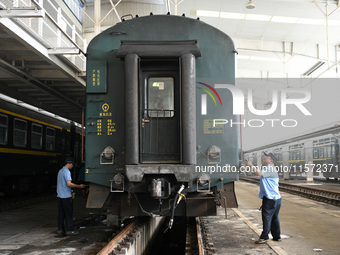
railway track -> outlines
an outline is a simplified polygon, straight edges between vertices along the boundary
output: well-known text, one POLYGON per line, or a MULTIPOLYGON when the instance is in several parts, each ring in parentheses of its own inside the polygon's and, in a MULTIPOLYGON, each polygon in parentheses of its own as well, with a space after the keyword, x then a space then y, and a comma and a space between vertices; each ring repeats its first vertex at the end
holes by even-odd
MULTIPOLYGON (((279 187, 280 191, 283 191, 292 194, 297 195, 318 201, 330 204, 337 206, 340 206, 340 192, 336 192, 308 187, 297 185, 284 183, 280 182, 279 187)), ((249 178, 240 178, 240 180, 256 184, 260 183, 259 179, 249 178)))
POLYGON ((205 252, 204 245, 204 233, 201 232, 201 224, 199 216, 195 218, 191 217, 188 220, 186 232, 186 240, 185 255, 201 255, 208 254, 205 252))
POLYGON ((107 244, 97 255, 115 255, 122 254, 126 255, 133 254, 167 254, 171 252, 173 255, 173 251, 167 251, 161 243, 164 235, 167 243, 174 243, 169 245, 172 246, 176 243, 184 242, 183 249, 177 250, 174 253, 189 255, 208 255, 212 253, 207 250, 209 239, 207 236, 207 231, 201 234, 201 230, 204 223, 200 222, 199 218, 189 217, 187 218, 186 225, 183 229, 187 232, 183 234, 186 240, 179 240, 178 237, 182 235, 174 229, 168 230, 165 231, 175 231, 171 238, 165 235, 163 229, 166 228, 168 223, 165 217, 154 217, 156 218, 143 219, 137 218, 132 221, 107 244), (156 250, 152 250, 154 246, 159 246, 156 250))
POLYGON ((160 228, 164 221, 164 217, 154 217, 152 218, 140 217, 134 219, 105 246, 97 255, 101 255, 136 254, 145 254, 147 251, 148 245, 155 237, 158 233, 160 228))

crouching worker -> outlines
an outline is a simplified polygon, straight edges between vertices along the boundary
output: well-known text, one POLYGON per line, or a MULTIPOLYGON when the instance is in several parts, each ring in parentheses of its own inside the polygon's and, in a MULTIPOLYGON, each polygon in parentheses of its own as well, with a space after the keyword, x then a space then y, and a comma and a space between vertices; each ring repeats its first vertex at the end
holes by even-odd
POLYGON ((59 170, 57 180, 57 186, 58 208, 58 235, 78 235, 79 233, 74 230, 73 221, 73 210, 72 199, 71 188, 83 188, 85 187, 84 183, 79 185, 72 183, 71 173, 70 171, 74 166, 75 164, 73 159, 68 157, 65 161, 64 167, 59 170), (66 232, 65 230, 64 221, 66 221, 66 232))
POLYGON ((265 154, 262 167, 261 169, 253 166, 251 162, 247 161, 246 164, 248 166, 260 177, 260 191, 259 196, 262 200, 262 212, 263 230, 261 235, 259 239, 254 243, 259 244, 266 243, 269 239, 269 232, 271 232, 274 241, 281 241, 281 233, 280 228, 279 213, 281 206, 281 196, 279 192, 279 179, 277 171, 275 169, 276 158, 274 154, 270 153, 269 154, 263 153, 265 154))

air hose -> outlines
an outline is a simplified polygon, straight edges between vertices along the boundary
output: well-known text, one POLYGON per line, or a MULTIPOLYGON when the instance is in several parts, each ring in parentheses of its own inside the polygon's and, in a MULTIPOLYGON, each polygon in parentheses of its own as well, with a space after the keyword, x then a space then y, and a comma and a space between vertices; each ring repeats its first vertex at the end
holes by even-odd
POLYGON ((185 197, 185 195, 181 193, 184 189, 186 187, 182 184, 180 187, 180 188, 176 194, 173 204, 172 209, 171 217, 168 225, 168 229, 171 229, 173 225, 174 219, 175 210, 177 206, 183 197, 184 199, 185 197))

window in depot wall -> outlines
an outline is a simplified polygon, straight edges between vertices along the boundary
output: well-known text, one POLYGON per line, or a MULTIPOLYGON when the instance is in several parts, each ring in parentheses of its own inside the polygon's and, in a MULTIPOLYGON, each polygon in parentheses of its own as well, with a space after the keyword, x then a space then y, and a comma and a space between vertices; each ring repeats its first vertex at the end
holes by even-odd
POLYGON ((82 24, 83 16, 83 11, 82 9, 84 4, 82 0, 63 0, 63 1, 68 8, 79 22, 81 24, 82 24))
POLYGON ((170 77, 153 77, 148 79, 148 117, 168 118, 174 116, 174 78, 170 77))

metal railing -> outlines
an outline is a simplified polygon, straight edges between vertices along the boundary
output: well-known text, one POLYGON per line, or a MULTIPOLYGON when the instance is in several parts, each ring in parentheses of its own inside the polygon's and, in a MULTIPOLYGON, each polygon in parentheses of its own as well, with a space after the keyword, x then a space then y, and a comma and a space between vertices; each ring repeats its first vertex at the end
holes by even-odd
POLYGON ((85 54, 87 46, 86 40, 77 32, 75 25, 69 23, 67 19, 62 14, 61 8, 56 6, 49 0, 0 0, 0 9, 6 9, 9 13, 13 10, 19 9, 22 10, 35 8, 37 10, 44 10, 45 16, 40 18, 36 17, 15 17, 14 21, 35 37, 40 39, 40 41, 45 41, 44 46, 50 50, 50 54, 61 54, 81 72, 86 70, 86 61, 85 54))

